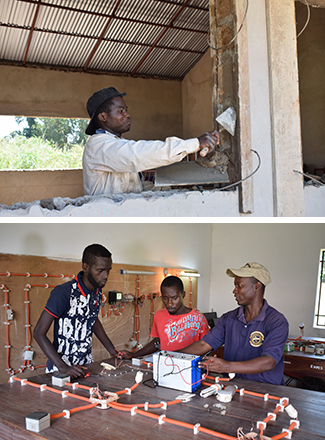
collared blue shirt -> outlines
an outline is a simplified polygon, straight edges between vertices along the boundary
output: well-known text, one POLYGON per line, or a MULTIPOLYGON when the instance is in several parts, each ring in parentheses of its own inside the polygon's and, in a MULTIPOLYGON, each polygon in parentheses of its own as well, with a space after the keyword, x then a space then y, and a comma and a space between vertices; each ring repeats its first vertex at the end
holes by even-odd
MULTIPOLYGON (((53 289, 45 307, 45 310, 54 317, 53 346, 62 359, 69 365, 82 365, 93 362, 91 351, 92 347, 92 336, 93 326, 98 316, 102 295, 100 289, 89 290, 82 281, 83 272, 81 271, 76 278, 53 289)), ((50 371, 53 366, 52 362, 48 360, 46 365, 50 371)))
POLYGON ((244 361, 267 355, 273 358, 276 362, 276 366, 272 370, 261 373, 253 374, 236 374, 236 377, 275 384, 284 384, 283 372, 284 368, 284 349, 288 334, 288 323, 285 316, 272 307, 270 307, 265 299, 262 309, 258 316, 251 321, 247 323, 244 314, 244 306, 239 307, 222 315, 217 322, 216 326, 212 328, 208 334, 203 337, 203 341, 207 343, 215 350, 224 344, 224 359, 228 361, 244 361))

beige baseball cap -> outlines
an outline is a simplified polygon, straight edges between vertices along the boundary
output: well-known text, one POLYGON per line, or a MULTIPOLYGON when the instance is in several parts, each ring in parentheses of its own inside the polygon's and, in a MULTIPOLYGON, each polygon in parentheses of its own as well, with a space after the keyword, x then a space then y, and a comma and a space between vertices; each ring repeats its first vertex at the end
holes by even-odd
POLYGON ((258 263, 254 262, 249 262, 239 269, 234 269, 228 268, 225 273, 230 277, 255 277, 259 281, 266 287, 271 281, 270 273, 264 266, 258 263))

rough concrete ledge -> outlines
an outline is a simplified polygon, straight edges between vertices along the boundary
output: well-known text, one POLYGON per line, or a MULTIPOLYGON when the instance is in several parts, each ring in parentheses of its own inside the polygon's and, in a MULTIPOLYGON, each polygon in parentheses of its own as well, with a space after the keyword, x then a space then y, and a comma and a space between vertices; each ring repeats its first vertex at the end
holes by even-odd
POLYGON ((304 189, 305 203, 305 217, 325 217, 325 185, 320 187, 312 185, 306 185, 304 189))
POLYGON ((237 191, 220 191, 216 190, 204 191, 190 191, 174 190, 168 191, 154 192, 150 191, 139 194, 124 194, 108 196, 85 196, 74 199, 57 197, 50 199, 45 199, 27 203, 20 202, 12 206, 0 205, 0 217, 145 217, 239 217, 237 191))
MULTIPOLYGON (((265 217, 264 213, 259 210, 250 215, 239 214, 238 197, 238 191, 220 191, 216 190, 204 191, 186 191, 172 190, 174 191, 154 192, 150 191, 139 194, 124 194, 108 196, 85 196, 74 199, 58 197, 40 200, 29 203, 19 202, 12 206, 0 205, 0 217, 98 217, 102 218, 129 217, 184 217, 238 217, 244 218, 259 217, 265 217)), ((305 198, 305 217, 325 217, 325 187, 316 187, 312 185, 307 185, 304 190, 305 198)))

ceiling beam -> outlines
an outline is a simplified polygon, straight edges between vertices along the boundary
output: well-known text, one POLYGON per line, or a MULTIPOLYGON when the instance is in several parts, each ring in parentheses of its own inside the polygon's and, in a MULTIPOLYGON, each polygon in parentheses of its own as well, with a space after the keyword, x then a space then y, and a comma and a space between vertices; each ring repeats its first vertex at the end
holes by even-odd
POLYGON ((23 65, 27 64, 26 63, 29 51, 32 38, 35 26, 39 11, 40 7, 40 2, 38 2, 36 8, 34 16, 28 39, 25 53, 23 61, 23 65))
MULTIPOLYGON (((194 5, 188 4, 187 3, 186 8, 190 9, 201 10, 199 11, 204 11, 208 12, 209 10, 209 8, 206 8, 194 5)), ((154 0, 154 1, 172 5, 179 6, 180 4, 181 3, 171 0, 154 0)))
MULTIPOLYGON (((84 14, 107 18, 112 18, 117 19, 123 21, 134 23, 148 25, 165 28, 166 25, 159 23, 140 20, 118 16, 117 15, 107 14, 75 8, 54 4, 50 4, 45 2, 41 0, 37 1, 38 0, 16 0, 21 2, 33 4, 39 4, 41 6, 63 10, 84 14)), ((191 28, 181 27, 176 26, 172 25, 171 28, 176 30, 187 31, 194 33, 206 34, 208 32, 205 30, 200 30, 191 28)))
POLYGON ((104 37, 105 33, 106 33, 109 26, 111 22, 115 16, 115 12, 116 12, 122 0, 117 0, 117 2, 115 5, 112 15, 107 21, 90 55, 83 69, 84 71, 87 70, 87 69, 97 50, 104 37))
POLYGON ((172 27, 173 23, 178 17, 184 9, 187 4, 190 0, 185 0, 181 7, 178 11, 173 17, 169 24, 168 24, 160 35, 153 44, 149 50, 143 57, 132 72, 131 76, 132 75, 134 75, 147 58, 155 47, 156 47, 158 43, 169 29, 172 27))
MULTIPOLYGON (((43 29, 34 27, 34 33, 38 32, 48 34, 60 35, 62 36, 79 38, 90 39, 96 40, 98 38, 92 35, 80 34, 73 33, 62 31, 56 31, 47 29, 43 29)), ((150 48, 151 44, 147 43, 143 43, 130 41, 126 40, 121 40, 104 37, 103 41, 134 46, 146 47, 150 48)), ((177 47, 157 45, 156 47, 160 49, 175 51, 190 53, 200 54, 204 55, 205 51, 181 48, 177 47)), ((5 23, 0 23, 0 27, 19 29, 21 30, 30 31, 32 27, 5 23)))

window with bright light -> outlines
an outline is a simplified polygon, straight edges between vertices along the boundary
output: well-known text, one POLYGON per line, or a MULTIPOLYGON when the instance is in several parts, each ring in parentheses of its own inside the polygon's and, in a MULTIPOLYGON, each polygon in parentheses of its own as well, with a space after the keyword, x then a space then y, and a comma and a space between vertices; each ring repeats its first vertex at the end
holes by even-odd
POLYGON ((48 118, 0 116, 0 170, 13 170, 22 169, 26 170, 37 169, 51 169, 82 168, 82 158, 84 147, 88 137, 85 133, 85 129, 88 123, 88 119, 48 118))
POLYGON ((317 289, 316 300, 315 308, 314 327, 325 328, 325 249, 322 249, 320 255, 319 271, 317 289))

